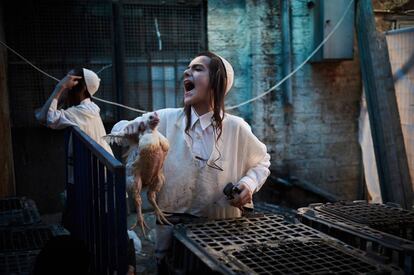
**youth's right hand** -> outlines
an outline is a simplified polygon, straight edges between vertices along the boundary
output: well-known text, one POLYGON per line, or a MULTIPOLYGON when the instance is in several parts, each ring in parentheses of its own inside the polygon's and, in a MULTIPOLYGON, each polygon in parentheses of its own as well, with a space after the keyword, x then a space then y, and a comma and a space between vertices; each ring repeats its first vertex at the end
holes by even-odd
POLYGON ((136 135, 140 132, 145 130, 145 126, 143 122, 138 120, 135 120, 131 122, 124 128, 124 133, 127 135, 133 136, 131 135, 136 135))

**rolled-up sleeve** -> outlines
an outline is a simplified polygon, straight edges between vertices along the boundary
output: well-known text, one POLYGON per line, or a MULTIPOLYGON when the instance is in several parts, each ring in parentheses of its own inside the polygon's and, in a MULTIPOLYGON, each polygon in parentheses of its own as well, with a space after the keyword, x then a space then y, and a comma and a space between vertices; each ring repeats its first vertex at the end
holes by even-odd
POLYGON ((270 161, 270 156, 267 152, 267 146, 263 143, 252 133, 251 128, 247 123, 243 121, 242 126, 243 131, 241 131, 244 138, 243 146, 238 147, 244 152, 245 165, 247 166, 247 171, 244 176, 240 179, 238 183, 245 183, 250 189, 253 193, 259 191, 265 182, 267 178, 270 174, 269 168, 271 164, 270 161))
POLYGON ((267 152, 262 160, 255 166, 251 168, 247 171, 246 175, 240 179, 239 183, 245 183, 250 189, 253 193, 258 191, 262 187, 270 173, 269 166, 270 168, 270 156, 267 152))
POLYGON ((68 113, 68 111, 62 109, 60 110, 57 109, 57 99, 53 99, 48 111, 47 116, 47 125, 49 128, 56 129, 62 129, 71 126, 77 126, 77 124, 69 118, 68 113))
POLYGON ((142 121, 142 117, 138 117, 133 120, 130 121, 126 120, 122 120, 116 123, 113 127, 111 131, 111 134, 119 134, 123 133, 124 130, 129 124, 134 122, 138 122, 138 123, 142 121))

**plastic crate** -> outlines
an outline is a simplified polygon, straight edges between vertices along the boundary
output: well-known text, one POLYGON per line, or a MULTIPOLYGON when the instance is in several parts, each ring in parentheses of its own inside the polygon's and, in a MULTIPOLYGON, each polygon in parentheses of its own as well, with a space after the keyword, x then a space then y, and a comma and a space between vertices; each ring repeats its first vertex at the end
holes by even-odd
POLYGON ((33 251, 22 251, 16 252, 0 253, 0 274, 20 274, 22 275, 31 274, 35 260, 37 256, 40 252, 40 250, 33 251))
POLYGON ((33 224, 40 223, 40 216, 35 203, 33 200, 27 199, 24 197, 19 198, 17 197, 10 198, 6 198, 0 199, 0 227, 32 225, 33 224))
POLYGON ((301 222, 338 239, 348 244, 365 251, 372 255, 382 259, 384 262, 391 263, 399 266, 408 274, 414 274, 414 241, 412 241, 412 211, 408 211, 391 205, 371 204, 364 201, 357 201, 353 202, 347 202, 323 204, 313 204, 308 207, 299 209, 298 212, 298 217, 301 222))
POLYGON ((62 235, 67 235, 68 233, 64 228, 56 225, 33 225, 35 226, 30 226, 10 228, 11 227, 4 228, 0 228, 0 251, 4 253, 9 252, 29 250, 41 250, 45 245, 48 240, 55 236, 62 235))
POLYGON ((344 202, 324 204, 317 207, 319 211, 349 220, 361 224, 367 225, 372 228, 406 239, 414 241, 414 211, 409 211, 392 204, 371 204, 365 201, 356 201, 352 202, 344 202))
POLYGON ((173 251, 167 262, 173 272, 185 274, 203 273, 238 274, 313 274, 338 273, 338 267, 340 272, 346 272, 350 274, 402 274, 402 270, 392 265, 381 264, 367 257, 364 253, 303 224, 287 222, 281 215, 263 214, 255 217, 224 220, 176 226, 174 230, 173 251))
POLYGON ((265 244, 258 246, 257 245, 244 247, 240 250, 228 251, 234 261, 234 265, 243 266, 240 270, 250 274, 335 274, 342 273, 353 274, 392 273, 392 270, 379 266, 373 261, 363 257, 354 250, 332 241, 317 239, 310 239, 305 241, 299 240, 291 240, 282 242, 275 244, 265 244))

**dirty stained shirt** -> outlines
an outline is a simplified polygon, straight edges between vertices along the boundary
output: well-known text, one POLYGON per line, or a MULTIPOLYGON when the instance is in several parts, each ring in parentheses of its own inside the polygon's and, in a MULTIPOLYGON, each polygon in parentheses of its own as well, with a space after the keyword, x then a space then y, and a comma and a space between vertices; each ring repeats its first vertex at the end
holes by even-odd
MULTIPOLYGON (((157 111, 160 118, 159 131, 169 140, 170 148, 164 164, 165 183, 158 195, 158 204, 165 212, 186 213, 211 218, 228 218, 237 217, 241 214, 238 208, 232 207, 226 199, 222 192, 224 187, 228 182, 236 183, 245 182, 253 192, 259 190, 269 175, 270 157, 265 146, 251 131, 250 127, 242 118, 225 113, 223 121, 223 131, 220 140, 211 142, 211 153, 208 148, 203 148, 204 152, 199 152, 206 161, 200 163, 193 145, 198 139, 193 139, 192 144, 187 141, 185 130, 185 115, 182 108, 175 109, 165 109, 157 111), (220 167, 221 170, 210 167, 212 166, 220 167)), ((125 121, 120 121, 112 128, 112 133, 120 133, 131 122, 125 121)), ((192 127, 203 124, 195 121, 192 127)), ((195 137, 197 132, 195 131, 189 134, 195 137)), ((141 122, 141 116, 134 120, 141 122)), ((203 143, 196 145, 202 147, 203 143)), ((206 132, 205 138, 209 136, 206 132)))

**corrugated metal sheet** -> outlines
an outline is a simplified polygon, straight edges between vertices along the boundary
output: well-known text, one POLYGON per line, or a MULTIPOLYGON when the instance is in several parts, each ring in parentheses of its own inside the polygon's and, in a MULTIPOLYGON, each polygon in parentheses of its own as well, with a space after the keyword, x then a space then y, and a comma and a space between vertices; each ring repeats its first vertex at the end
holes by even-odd
POLYGON ((394 81, 396 96, 400 115, 401 123, 409 166, 412 183, 414 187, 414 46, 414 28, 408 28, 387 32, 386 36, 394 81))
MULTIPOLYGON (((414 188, 414 46, 414 28, 405 28, 386 32, 386 37, 389 55, 394 81, 395 89, 397 100, 404 140, 411 178, 412 185, 414 188)), ((375 158, 373 148, 370 127, 368 120, 368 115, 365 104, 361 104, 360 131, 360 141, 363 153, 365 176, 368 190, 373 202, 381 202, 379 185, 375 162, 375 158)))

